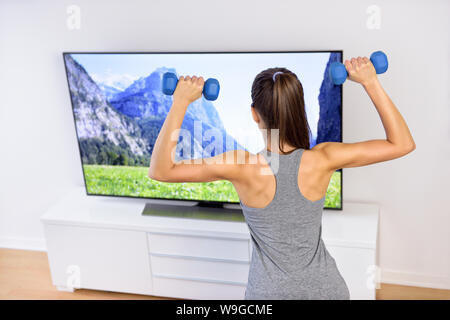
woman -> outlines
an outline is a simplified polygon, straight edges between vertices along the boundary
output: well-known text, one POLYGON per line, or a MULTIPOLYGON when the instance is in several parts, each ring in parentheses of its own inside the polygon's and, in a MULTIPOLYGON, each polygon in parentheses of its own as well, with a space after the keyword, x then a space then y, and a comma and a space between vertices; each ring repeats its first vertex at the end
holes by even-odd
POLYGON ((234 186, 239 196, 243 212, 250 231, 254 250, 252 256, 245 299, 349 299, 348 289, 336 266, 335 262, 326 249, 321 238, 321 222, 324 200, 331 176, 337 169, 363 166, 402 157, 415 149, 415 143, 403 118, 379 82, 374 67, 367 57, 359 57, 344 61, 350 80, 360 83, 367 92, 379 114, 386 133, 386 139, 373 140, 354 143, 323 142, 310 149, 309 130, 304 105, 303 88, 296 75, 284 68, 270 68, 257 75, 252 86, 252 115, 261 130, 267 130, 265 151, 255 154, 247 152, 230 151, 215 157, 191 163, 173 161, 172 154, 178 139, 178 134, 172 135, 181 125, 188 105, 201 97, 204 81, 202 77, 180 77, 173 99, 173 104, 156 141, 149 168, 149 177, 160 181, 171 182, 202 182, 218 180, 229 180, 234 186))

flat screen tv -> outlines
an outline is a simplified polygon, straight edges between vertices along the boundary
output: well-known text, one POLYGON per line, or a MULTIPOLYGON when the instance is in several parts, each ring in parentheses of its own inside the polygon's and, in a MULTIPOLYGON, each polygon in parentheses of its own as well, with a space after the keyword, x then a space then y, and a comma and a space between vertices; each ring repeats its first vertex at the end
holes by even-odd
MULTIPOLYGON (((163 95, 161 88, 162 77, 165 72, 173 72, 179 75, 196 75, 219 80, 221 88, 218 100, 209 101, 202 97, 188 107, 182 128, 193 131, 195 121, 202 121, 203 125, 219 130, 233 142, 224 148, 244 149, 254 153, 260 151, 264 145, 262 136, 251 116, 251 85, 256 75, 263 70, 273 67, 285 67, 295 73, 303 85, 307 117, 311 131, 310 141, 311 147, 325 141, 342 141, 342 86, 334 86, 329 77, 328 69, 332 61, 342 62, 342 51, 280 51, 272 52, 144 52, 134 53, 104 52, 86 53, 75 52, 63 54, 87 194, 111 196, 195 201, 208 204, 239 203, 238 196, 232 184, 226 181, 199 183, 164 183, 152 180, 147 176, 150 157, 157 136, 172 103, 172 96, 163 95)), ((329 209, 342 209, 342 170, 334 172, 328 188, 324 208, 329 209)), ((196 141, 192 131, 195 149, 190 156, 197 158, 206 145, 206 141, 196 141)))

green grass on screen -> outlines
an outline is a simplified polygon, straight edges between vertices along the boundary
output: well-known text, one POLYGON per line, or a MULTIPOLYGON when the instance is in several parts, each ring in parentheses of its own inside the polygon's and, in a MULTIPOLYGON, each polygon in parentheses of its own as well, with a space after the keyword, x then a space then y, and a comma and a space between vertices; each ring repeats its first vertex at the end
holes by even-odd
MULTIPOLYGON (((127 196, 136 197, 199 200, 230 202, 239 202, 238 196, 232 184, 227 181, 220 181, 200 183, 168 183, 156 181, 147 177, 148 167, 122 166, 94 165, 83 165, 88 194, 127 196)), ((327 193, 325 203, 325 207, 340 207, 340 172, 335 172, 332 177, 327 193)))

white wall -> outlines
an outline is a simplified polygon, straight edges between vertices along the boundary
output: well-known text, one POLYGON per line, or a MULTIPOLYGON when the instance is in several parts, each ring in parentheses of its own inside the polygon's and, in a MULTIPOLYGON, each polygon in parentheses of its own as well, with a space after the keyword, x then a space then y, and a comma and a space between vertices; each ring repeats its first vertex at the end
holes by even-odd
MULTIPOLYGON (((61 51, 206 51, 343 49, 345 56, 368 55, 379 48, 388 53, 391 67, 386 75, 381 76, 382 82, 404 116, 416 141, 417 149, 405 158, 361 168, 344 170, 344 200, 379 203, 381 207, 380 246, 379 262, 383 270, 383 280, 401 283, 450 288, 450 194, 447 186, 450 176, 449 58, 450 2, 446 1, 282 1, 201 0, 183 1, 3 1, 0 7, 0 246, 39 248, 44 246, 42 229, 39 218, 47 208, 72 187, 83 185, 80 163, 61 51), (81 9, 81 30, 70 30, 66 27, 67 7, 76 3, 81 9), (368 6, 374 4, 381 8, 381 29, 369 30, 366 26, 368 6)), ((384 137, 383 129, 376 112, 360 86, 350 83, 344 85, 344 142, 384 137)))

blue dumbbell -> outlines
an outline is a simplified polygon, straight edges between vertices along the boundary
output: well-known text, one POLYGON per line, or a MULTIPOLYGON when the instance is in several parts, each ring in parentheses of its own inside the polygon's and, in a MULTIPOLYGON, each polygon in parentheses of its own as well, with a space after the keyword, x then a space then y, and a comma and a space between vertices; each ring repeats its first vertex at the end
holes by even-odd
MULTIPOLYGON (((329 73, 330 71, 330 76, 334 84, 337 85, 344 83, 348 76, 346 68, 343 63, 337 62, 333 62, 330 66, 329 73)), ((376 51, 369 57, 375 69, 377 74, 381 74, 387 71, 388 67, 388 60, 386 55, 381 51, 376 51)))
MULTIPOLYGON (((216 100, 218 98, 220 87, 218 80, 210 78, 205 81, 203 89, 203 94, 206 99, 212 101, 216 100)), ((178 82, 178 78, 174 73, 168 72, 163 75, 162 84, 162 90, 164 94, 169 95, 173 95, 176 88, 178 82)))

